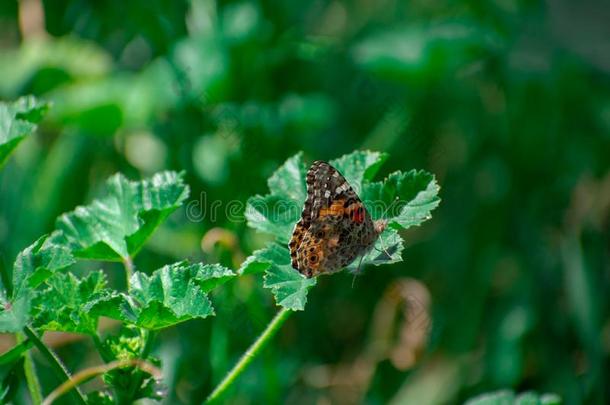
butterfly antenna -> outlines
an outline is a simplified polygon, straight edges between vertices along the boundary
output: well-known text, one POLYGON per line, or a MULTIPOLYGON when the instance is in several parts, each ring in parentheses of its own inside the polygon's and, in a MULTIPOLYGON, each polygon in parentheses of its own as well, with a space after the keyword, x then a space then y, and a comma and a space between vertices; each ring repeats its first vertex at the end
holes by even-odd
POLYGON ((383 212, 381 217, 379 218, 383 219, 387 216, 386 215, 390 209, 394 204, 395 202, 399 201, 399 197, 397 196, 396 196, 393 201, 389 204, 383 212))

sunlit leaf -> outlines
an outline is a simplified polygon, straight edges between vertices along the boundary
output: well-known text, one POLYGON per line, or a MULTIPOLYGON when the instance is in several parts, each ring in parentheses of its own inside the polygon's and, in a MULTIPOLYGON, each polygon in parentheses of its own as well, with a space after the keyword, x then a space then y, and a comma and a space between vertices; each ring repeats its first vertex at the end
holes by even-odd
MULTIPOLYGON (((307 278, 291 267, 291 264, 278 264, 274 263, 265 271, 264 282, 264 287, 270 288, 275 298, 277 304, 285 308, 293 310, 303 310, 307 301, 307 291, 316 284, 316 278, 307 278)), ((289 253, 287 249, 283 248, 285 252, 283 257, 289 257, 289 253)))
POLYGON ((363 192, 362 197, 373 218, 377 219, 382 218, 388 219, 389 223, 406 229, 420 224, 431 217, 430 213, 437 207, 440 202, 438 195, 439 187, 433 175, 424 171, 412 170, 406 173, 394 172, 383 181, 366 184, 363 192))
POLYGON ((256 251, 243 262, 237 274, 255 274, 263 271, 270 267, 274 263, 282 265, 290 264, 290 258, 286 251, 285 247, 276 243, 272 243, 267 247, 256 251))
POLYGON ((206 293, 215 287, 225 282, 235 274, 229 270, 218 265, 189 264, 185 262, 179 262, 154 271, 150 276, 140 272, 134 273, 130 280, 130 286, 128 294, 120 293, 109 293, 97 299, 89 304, 90 310, 98 316, 106 316, 149 329, 161 329, 188 320, 196 318, 204 318, 214 314, 212 305, 206 293))
POLYGON ((34 301, 34 325, 43 330, 71 332, 90 334, 96 334, 98 317, 88 311, 86 305, 104 290, 106 286, 106 279, 102 270, 89 273, 86 278, 80 279, 71 273, 56 273, 46 281, 47 288, 38 293, 34 301))
POLYGON ((188 186, 183 183, 183 175, 173 172, 161 172, 149 179, 137 182, 130 181, 120 174, 111 177, 107 183, 108 194, 100 199, 94 200, 90 205, 78 207, 73 211, 63 215, 58 219, 56 225, 59 233, 54 234, 54 239, 70 248, 77 257, 91 259, 117 261, 133 257, 141 248, 154 229, 187 198, 189 191, 188 186))
POLYGON ((56 272, 65 268, 74 263, 74 259, 69 250, 52 242, 47 236, 41 238, 18 254, 13 269, 13 289, 10 299, 4 290, 0 293, 0 299, 2 307, 0 311, 0 332, 15 332, 21 330, 30 319, 31 301, 35 297, 34 289, 56 272))

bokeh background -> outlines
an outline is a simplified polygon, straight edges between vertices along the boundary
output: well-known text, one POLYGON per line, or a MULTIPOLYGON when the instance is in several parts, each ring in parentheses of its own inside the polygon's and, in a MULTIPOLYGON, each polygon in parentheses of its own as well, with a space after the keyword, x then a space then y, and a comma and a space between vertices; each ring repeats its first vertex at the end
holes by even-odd
MULTIPOLYGON (((286 403, 303 404, 359 403, 456 404, 480 393, 504 388, 558 393, 568 405, 610 403, 610 301, 610 231, 610 8, 606 2, 557 0, 431 1, 319 1, 303 2, 179 0, 89 1, 0 1, 0 99, 9 100, 32 93, 54 104, 36 135, 24 140, 0 174, 0 266, 10 268, 17 252, 54 227, 56 216, 98 196, 107 177, 119 170, 134 179, 165 169, 185 170, 194 212, 180 211, 156 232, 134 264, 144 272, 183 258, 223 263, 233 268, 269 239, 248 229, 244 221, 206 215, 215 200, 223 206, 267 191, 265 180, 285 159, 302 150, 308 160, 333 158, 360 148, 391 153, 380 174, 415 168, 432 171, 440 182, 442 203, 428 223, 405 233, 404 263, 368 269, 353 283, 349 273, 323 278, 311 292, 306 310, 294 315, 230 393, 230 404, 286 403)), ((217 317, 183 324, 161 334, 153 352, 163 361, 169 403, 194 403, 202 400, 275 313, 275 304, 259 278, 251 276, 226 285, 215 295, 217 317)), ((53 344, 72 371, 99 362, 88 340, 68 335, 52 335, 53 344)), ((59 383, 41 362, 45 392, 59 383)), ((102 265, 117 285, 123 278, 120 267, 102 265)), ((118 327, 110 322, 102 326, 111 334, 118 327)))

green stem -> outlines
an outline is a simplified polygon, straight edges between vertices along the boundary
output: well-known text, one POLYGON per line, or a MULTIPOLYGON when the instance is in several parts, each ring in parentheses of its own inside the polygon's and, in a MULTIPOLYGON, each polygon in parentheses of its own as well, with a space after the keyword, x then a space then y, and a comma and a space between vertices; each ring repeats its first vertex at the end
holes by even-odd
MULTIPOLYGON (((36 372, 35 365, 32 358, 30 350, 28 350, 24 355, 24 371, 29 393, 30 393, 32 403, 35 405, 39 405, 43 399, 42 392, 38 378, 36 372)), ((17 342, 20 343, 27 339, 24 337, 23 333, 16 333, 17 342)))
POLYGON ((94 334, 93 333, 92 338, 94 345, 100 356, 105 363, 107 363, 114 360, 113 356, 104 345, 101 340, 98 334, 94 334))
POLYGON ((132 258, 128 256, 123 262, 124 267, 125 269, 126 279, 126 283, 127 289, 129 289, 130 279, 134 272, 134 267, 132 258))
MULTIPOLYGON (((61 361, 53 351, 45 345, 34 331, 27 325, 23 330, 26 336, 30 339, 40 352, 47 360, 55 373, 61 381, 66 381, 71 379, 70 374, 61 361)), ((81 391, 77 388, 71 392, 74 400, 81 405, 86 405, 85 399, 81 391)))
POLYGON ((249 364, 253 361, 262 350, 292 313, 293 311, 283 308, 276 315, 261 334, 242 356, 232 369, 226 375, 223 379, 206 399, 205 403, 211 403, 217 401, 245 370, 249 364))
MULTIPOLYGON (((129 388, 128 392, 127 403, 131 403, 135 400, 134 396, 136 395, 137 391, 142 383, 143 375, 142 371, 138 369, 134 369, 131 382, 129 388)), ((144 346, 140 355, 140 360, 146 361, 152 349, 155 337, 156 337, 156 331, 148 330, 144 329, 145 337, 144 336, 145 341, 144 346)))

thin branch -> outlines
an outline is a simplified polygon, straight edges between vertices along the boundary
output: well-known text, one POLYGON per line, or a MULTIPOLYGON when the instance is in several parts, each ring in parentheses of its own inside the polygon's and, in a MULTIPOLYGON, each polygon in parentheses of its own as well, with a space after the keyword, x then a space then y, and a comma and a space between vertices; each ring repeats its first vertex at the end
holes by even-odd
POLYGON ((89 380, 94 377, 118 368, 129 367, 136 367, 150 374, 156 379, 160 379, 162 374, 158 368, 147 362, 141 359, 128 359, 124 360, 118 360, 105 364, 85 369, 73 375, 71 379, 63 383, 54 390, 46 397, 42 403, 42 405, 50 405, 54 401, 80 384, 89 380))
POLYGON ((232 369, 226 375, 223 379, 207 398, 205 403, 211 403, 217 401, 245 370, 249 364, 253 361, 262 350, 292 313, 294 312, 283 307, 270 322, 261 334, 242 356, 232 369))
MULTIPOLYGON (((69 372, 55 353, 43 343, 36 333, 27 325, 23 330, 25 334, 34 344, 40 352, 47 360, 53 370, 60 380, 69 381, 71 377, 69 372)), ((85 399, 82 393, 78 388, 72 392, 74 401, 82 405, 86 405, 85 399)))

